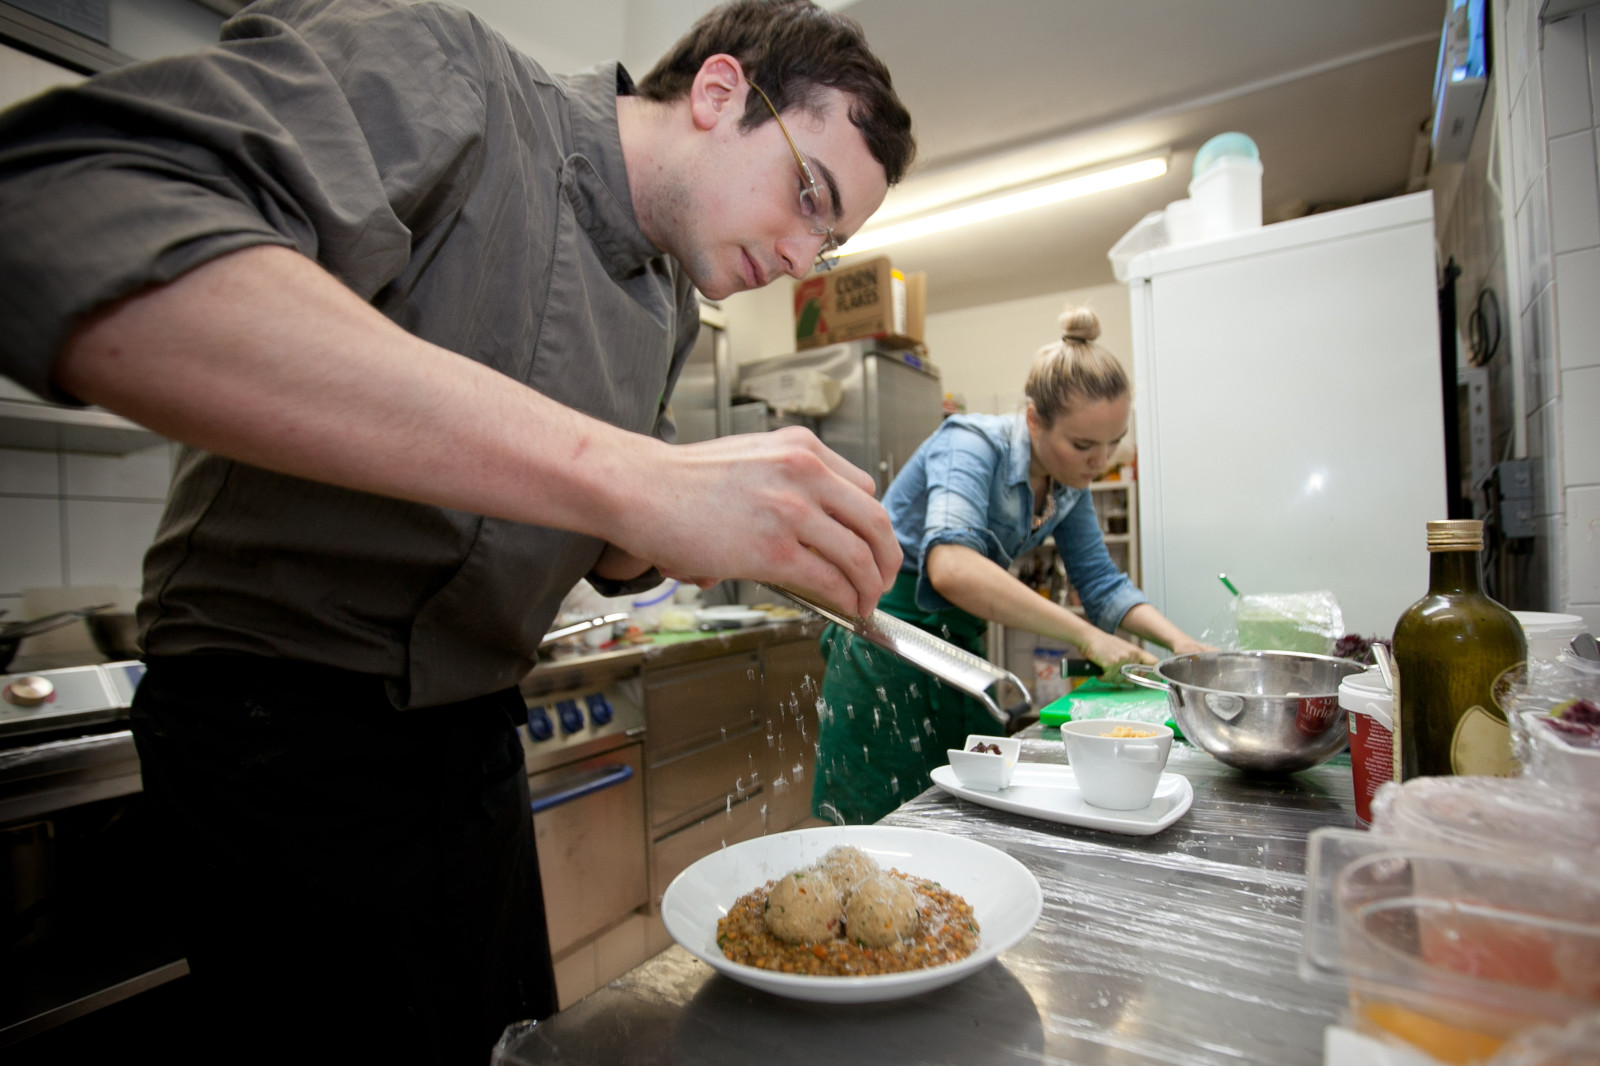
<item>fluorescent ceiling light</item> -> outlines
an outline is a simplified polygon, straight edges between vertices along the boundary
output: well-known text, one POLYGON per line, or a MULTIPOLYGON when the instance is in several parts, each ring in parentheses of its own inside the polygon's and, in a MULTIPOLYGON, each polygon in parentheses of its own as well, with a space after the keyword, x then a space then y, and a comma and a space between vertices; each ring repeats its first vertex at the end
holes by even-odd
POLYGON ((1021 191, 999 195, 904 222, 900 222, 856 234, 840 249, 841 255, 854 254, 968 225, 986 221, 1162 176, 1168 171, 1168 158, 1163 155, 1064 179, 1021 191))

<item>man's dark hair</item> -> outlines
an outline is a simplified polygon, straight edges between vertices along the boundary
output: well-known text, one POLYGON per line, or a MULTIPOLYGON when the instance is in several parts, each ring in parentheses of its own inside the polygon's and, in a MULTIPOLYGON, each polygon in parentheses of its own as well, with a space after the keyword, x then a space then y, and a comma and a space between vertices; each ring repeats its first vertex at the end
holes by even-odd
MULTIPOLYGON (((848 117, 862 133, 871 154, 883 166, 891 186, 902 179, 915 154, 910 115, 894 91, 887 67, 869 50, 861 28, 853 19, 821 9, 809 0, 735 0, 704 15, 637 85, 641 96, 661 103, 685 97, 706 58, 726 52, 742 63, 746 76, 768 95, 779 112, 794 107, 816 110, 820 89, 834 88, 853 97, 848 117)), ((750 92, 739 128, 747 133, 773 117, 758 94, 750 92)))

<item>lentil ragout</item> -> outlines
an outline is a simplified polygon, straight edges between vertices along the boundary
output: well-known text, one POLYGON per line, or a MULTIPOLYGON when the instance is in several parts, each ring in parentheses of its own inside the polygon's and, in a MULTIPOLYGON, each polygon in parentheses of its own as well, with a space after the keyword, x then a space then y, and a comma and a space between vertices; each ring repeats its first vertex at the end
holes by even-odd
POLYGON ((896 869, 888 874, 910 882, 917 897, 919 916, 918 931, 910 938, 884 948, 868 948, 850 939, 846 928, 843 936, 822 943, 790 944, 769 933, 764 915, 767 894, 775 880, 740 898, 718 923, 718 946, 730 961, 777 972, 817 976, 858 976, 897 973, 943 965, 970 955, 977 947, 980 932, 970 904, 935 882, 910 877, 896 869))

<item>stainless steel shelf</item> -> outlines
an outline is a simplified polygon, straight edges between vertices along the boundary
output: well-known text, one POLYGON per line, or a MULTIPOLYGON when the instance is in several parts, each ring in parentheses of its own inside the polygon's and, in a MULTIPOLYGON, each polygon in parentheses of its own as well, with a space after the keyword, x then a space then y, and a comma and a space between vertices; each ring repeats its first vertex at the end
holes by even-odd
POLYGON ((0 398, 0 448, 122 455, 158 444, 165 440, 161 436, 122 417, 100 408, 76 408, 0 398))

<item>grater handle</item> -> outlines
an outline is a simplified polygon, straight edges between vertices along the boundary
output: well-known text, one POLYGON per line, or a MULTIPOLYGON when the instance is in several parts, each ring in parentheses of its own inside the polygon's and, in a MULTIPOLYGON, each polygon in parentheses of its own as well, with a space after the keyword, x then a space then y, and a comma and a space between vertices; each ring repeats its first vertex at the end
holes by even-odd
POLYGON ((1009 728, 1014 716, 1031 708, 1032 697, 1028 689, 1016 675, 901 620, 875 611, 883 621, 875 628, 862 618, 850 618, 827 606, 788 588, 762 582, 763 586, 796 602, 833 622, 972 696, 979 701, 1001 726, 1009 728), (914 632, 921 649, 943 657, 947 663, 930 662, 927 656, 912 656, 888 634, 881 631, 886 628, 908 629, 914 632), (1021 694, 1021 701, 1008 708, 1002 708, 988 691, 1003 681, 1009 683, 1021 694), (988 679, 984 684, 973 678, 972 673, 988 679))

